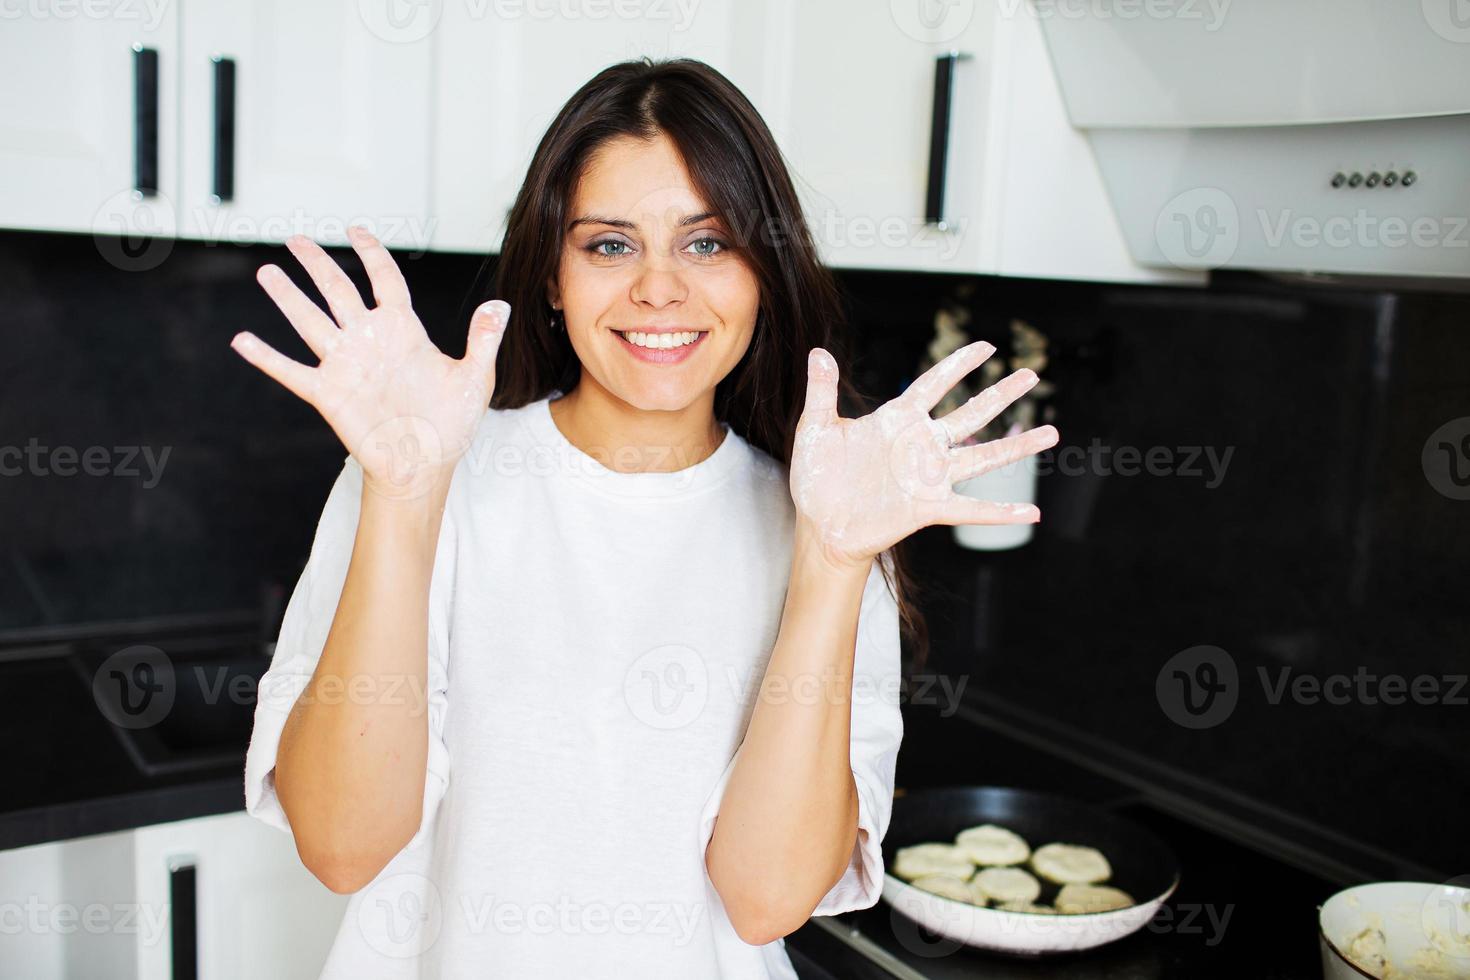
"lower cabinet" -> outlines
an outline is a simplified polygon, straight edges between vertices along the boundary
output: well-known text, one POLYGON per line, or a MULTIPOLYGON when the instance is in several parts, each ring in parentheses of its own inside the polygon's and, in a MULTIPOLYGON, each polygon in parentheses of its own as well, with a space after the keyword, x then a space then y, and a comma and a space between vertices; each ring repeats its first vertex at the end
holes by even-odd
POLYGON ((171 980, 176 977, 227 980, 267 977, 277 980, 316 980, 341 923, 349 897, 331 892, 302 867, 291 838, 240 811, 0 852, 0 975, 50 980, 90 980, 99 976, 124 980, 171 980))

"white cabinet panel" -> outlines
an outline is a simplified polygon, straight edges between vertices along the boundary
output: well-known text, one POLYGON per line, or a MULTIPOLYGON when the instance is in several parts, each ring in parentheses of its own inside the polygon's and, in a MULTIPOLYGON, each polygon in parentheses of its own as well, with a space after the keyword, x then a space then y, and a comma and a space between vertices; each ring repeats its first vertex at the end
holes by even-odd
POLYGON ((178 6, 29 3, 16 5, 0 19, 0 227, 108 234, 131 232, 173 233, 172 199, 177 189, 177 120, 178 6), (135 44, 158 53, 157 135, 158 197, 134 196, 135 44))
POLYGON ((345 226, 361 221, 394 246, 422 246, 427 242, 432 40, 402 34, 367 18, 379 6, 350 0, 320 0, 307 4, 273 0, 233 3, 226 0, 187 0, 182 12, 182 149, 181 226, 185 235, 209 240, 280 242, 298 231, 322 242, 345 243, 345 226), (215 142, 214 56, 236 61, 236 140, 234 200, 212 204, 215 142))

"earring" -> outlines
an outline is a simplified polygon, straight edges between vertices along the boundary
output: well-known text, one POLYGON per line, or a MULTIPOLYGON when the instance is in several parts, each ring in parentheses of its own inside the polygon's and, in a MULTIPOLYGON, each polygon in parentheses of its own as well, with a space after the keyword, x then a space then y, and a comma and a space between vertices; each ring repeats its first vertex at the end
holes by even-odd
POLYGON ((564 323, 560 314, 561 312, 558 307, 552 305, 550 316, 550 324, 553 331, 560 329, 564 329, 564 323))

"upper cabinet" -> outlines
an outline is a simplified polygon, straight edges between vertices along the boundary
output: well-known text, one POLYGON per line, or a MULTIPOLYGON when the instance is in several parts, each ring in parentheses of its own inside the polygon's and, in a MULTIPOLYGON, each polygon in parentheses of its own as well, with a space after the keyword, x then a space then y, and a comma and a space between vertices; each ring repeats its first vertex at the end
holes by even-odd
POLYGON ((827 262, 840 267, 954 272, 1138 282, 1196 280, 1198 276, 1143 268, 1131 259, 1086 139, 1070 126, 1033 7, 1028 3, 993 0, 940 4, 925 0, 808 0, 792 6, 789 26, 794 54, 786 107, 779 116, 782 142, 812 229, 827 262))
MULTIPOLYGON (((661 0, 624 0, 614 3, 556 4, 530 0, 514 3, 444 3, 434 35, 437 39, 433 200, 434 248, 480 252, 497 251, 504 235, 505 221, 539 141, 563 104, 599 71, 617 62, 638 58, 695 57, 720 70, 764 111, 777 67, 769 9, 777 0, 706 0, 692 4, 661 0)), ((435 14, 425 13, 425 27, 435 14)))
POLYGON ((130 16, 84 16, 88 7, 29 4, 4 17, 0 40, 0 225, 10 228, 125 235, 133 233, 172 234, 175 229, 173 208, 153 190, 166 194, 177 184, 177 115, 171 108, 177 102, 178 10, 175 4, 133 6, 130 16))
POLYGON ((613 0, 572 4, 528 0, 404 3, 185 0, 161 8, 156 20, 128 19, 17 17, 0 33, 0 91, 6 110, 0 121, 0 220, 13 227, 117 233, 144 230, 212 241, 279 242, 295 232, 340 245, 348 223, 363 222, 394 247, 489 253, 501 247, 507 217, 539 141, 562 104, 600 69, 629 58, 691 56, 727 74, 761 112, 787 159, 816 241, 826 261, 839 267, 1128 281, 1178 281, 1198 274, 1145 269, 1131 260, 1086 138, 1070 127, 1033 6, 1020 0, 698 0, 613 0))
POLYGON ((182 134, 179 198, 181 234, 206 240, 279 242, 298 232, 321 242, 343 244, 347 225, 361 222, 390 245, 424 247, 428 241, 432 97, 432 44, 390 17, 397 4, 336 0, 303 3, 286 0, 189 0, 181 5, 180 113, 182 134))

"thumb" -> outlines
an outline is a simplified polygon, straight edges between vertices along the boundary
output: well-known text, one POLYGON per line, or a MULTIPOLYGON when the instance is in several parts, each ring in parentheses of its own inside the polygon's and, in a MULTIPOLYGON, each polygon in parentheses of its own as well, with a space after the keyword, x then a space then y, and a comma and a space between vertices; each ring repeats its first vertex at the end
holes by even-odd
POLYGON ((838 369, 835 359, 827 350, 819 347, 809 351, 807 367, 808 377, 804 413, 811 422, 826 423, 837 419, 838 369))
POLYGON ((511 307, 499 299, 486 302, 477 308, 471 318, 466 349, 466 360, 471 362, 477 371, 488 379, 492 378, 499 348, 511 307))

